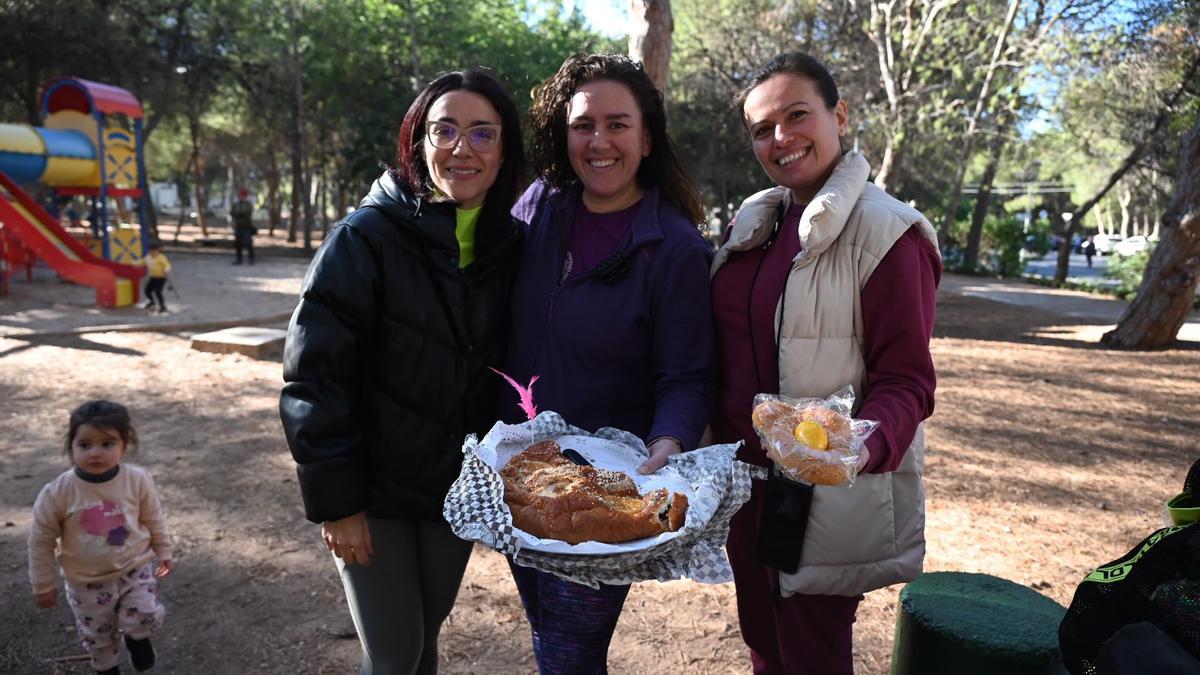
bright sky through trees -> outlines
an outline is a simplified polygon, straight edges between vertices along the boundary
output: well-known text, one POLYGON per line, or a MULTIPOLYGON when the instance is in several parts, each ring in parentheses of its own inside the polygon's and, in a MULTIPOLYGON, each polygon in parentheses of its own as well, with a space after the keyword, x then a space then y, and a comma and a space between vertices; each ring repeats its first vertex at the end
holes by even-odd
POLYGON ((628 18, 627 3, 622 0, 564 0, 564 7, 569 11, 574 7, 578 6, 582 12, 591 28, 611 37, 623 37, 627 35, 627 24, 628 18))

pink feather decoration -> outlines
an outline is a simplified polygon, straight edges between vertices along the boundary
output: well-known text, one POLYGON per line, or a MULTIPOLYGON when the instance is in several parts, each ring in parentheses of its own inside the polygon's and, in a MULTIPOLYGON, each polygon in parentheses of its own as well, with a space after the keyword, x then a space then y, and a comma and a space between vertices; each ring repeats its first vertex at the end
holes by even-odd
POLYGON ((531 378, 527 386, 522 386, 510 376, 505 373, 494 368, 488 368, 503 378, 517 391, 519 398, 519 406, 530 421, 537 415, 537 409, 533 400, 533 386, 540 376, 536 375, 531 378))

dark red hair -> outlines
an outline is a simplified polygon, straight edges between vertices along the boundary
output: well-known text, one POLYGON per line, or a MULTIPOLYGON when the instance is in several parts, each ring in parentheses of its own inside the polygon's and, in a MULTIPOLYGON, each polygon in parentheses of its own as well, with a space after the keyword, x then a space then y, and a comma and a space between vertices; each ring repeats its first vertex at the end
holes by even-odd
POLYGON ((451 91, 466 90, 484 97, 498 113, 501 121, 501 147, 503 163, 495 181, 487 193, 480 223, 508 222, 506 216, 519 195, 524 177, 524 155, 520 125, 520 117, 512 97, 490 73, 481 69, 474 68, 443 74, 427 85, 410 106, 402 122, 398 136, 396 162, 390 173, 418 197, 427 198, 433 193, 433 184, 427 168, 425 156, 425 130, 429 110, 437 99, 451 91))

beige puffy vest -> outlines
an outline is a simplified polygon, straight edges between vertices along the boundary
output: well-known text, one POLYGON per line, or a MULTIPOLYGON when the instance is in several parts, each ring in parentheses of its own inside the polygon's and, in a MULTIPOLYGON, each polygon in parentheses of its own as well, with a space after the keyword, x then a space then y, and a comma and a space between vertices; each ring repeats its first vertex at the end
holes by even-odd
MULTIPOLYGON (((780 393, 793 397, 826 397, 850 383, 860 403, 863 397, 864 360, 861 291, 883 257, 903 234, 916 225, 937 249, 935 230, 922 215, 867 181, 870 166, 861 154, 851 151, 843 156, 817 196, 806 206, 798 226, 803 251, 794 259, 776 321, 783 311, 779 349, 780 393)), ((921 572, 924 554, 923 425, 919 427, 899 468, 893 473, 860 475, 852 487, 815 486, 799 571, 795 574, 780 574, 781 592, 786 596, 796 593, 854 595, 914 578, 921 572)), ((717 252, 711 269, 714 275, 731 253, 760 246, 772 232, 781 203, 785 210, 790 204, 790 191, 775 187, 749 197, 739 209, 728 242, 717 252)))

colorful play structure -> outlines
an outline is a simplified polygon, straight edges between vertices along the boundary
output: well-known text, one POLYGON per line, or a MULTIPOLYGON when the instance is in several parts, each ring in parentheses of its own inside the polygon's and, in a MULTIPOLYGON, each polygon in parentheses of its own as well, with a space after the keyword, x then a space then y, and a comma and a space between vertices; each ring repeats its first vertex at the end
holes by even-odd
POLYGON ((97 304, 104 307, 124 307, 138 302, 138 281, 146 269, 140 265, 146 241, 146 186, 142 131, 143 110, 137 98, 126 89, 72 77, 54 79, 45 86, 41 100, 42 127, 25 124, 0 124, 0 293, 6 292, 11 271, 21 266, 32 279, 32 265, 39 258, 66 280, 95 288, 97 304), (90 228, 74 234, 60 224, 58 214, 60 198, 85 197, 90 205, 90 228), (128 226, 110 217, 110 199, 121 213, 121 198, 133 199, 139 227, 128 226), (43 206, 23 188, 37 182, 49 187, 49 208, 43 206))

